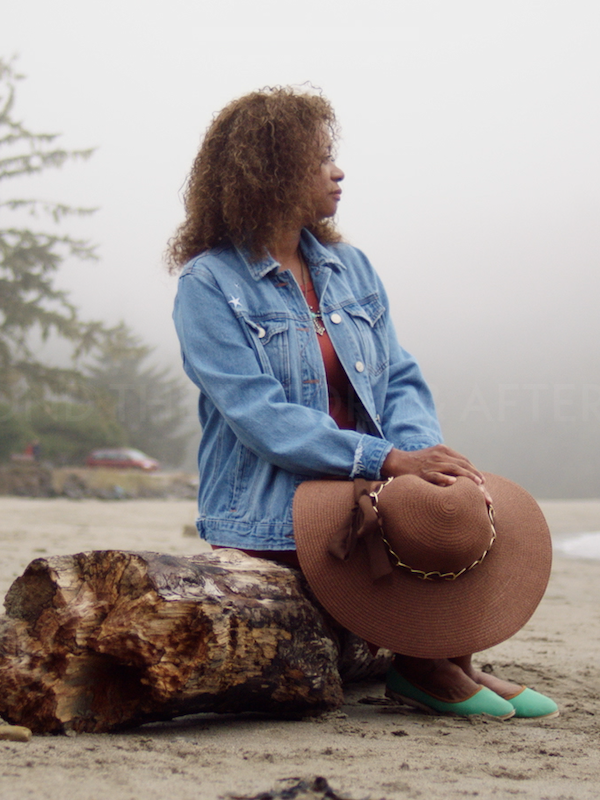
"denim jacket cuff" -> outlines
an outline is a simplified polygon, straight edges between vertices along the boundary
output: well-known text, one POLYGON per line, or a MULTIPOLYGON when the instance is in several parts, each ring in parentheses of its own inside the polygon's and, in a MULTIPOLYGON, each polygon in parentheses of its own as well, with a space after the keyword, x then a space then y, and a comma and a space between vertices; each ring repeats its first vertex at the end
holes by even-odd
POLYGON ((351 479, 361 477, 370 480, 378 480, 381 476, 381 469, 387 456, 394 446, 385 440, 375 438, 365 434, 361 438, 355 451, 354 462, 350 476, 351 479))
POLYGON ((400 449, 407 452, 415 451, 441 444, 441 438, 415 436, 406 439, 400 444, 400 449))

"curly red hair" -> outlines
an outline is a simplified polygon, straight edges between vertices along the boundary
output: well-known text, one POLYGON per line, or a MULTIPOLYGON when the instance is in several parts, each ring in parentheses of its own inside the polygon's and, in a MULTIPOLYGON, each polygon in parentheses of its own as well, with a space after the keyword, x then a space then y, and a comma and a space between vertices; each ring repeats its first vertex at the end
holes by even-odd
MULTIPOLYGON (((167 253, 170 270, 176 272, 192 257, 224 242, 247 246, 255 257, 263 255, 283 228, 314 216, 312 192, 312 180, 323 158, 323 131, 334 144, 337 137, 337 124, 331 104, 320 94, 297 91, 289 87, 275 87, 254 92, 231 102, 216 116, 207 131, 189 176, 184 194, 186 218, 169 243, 167 253)), ((339 241, 340 237, 332 220, 316 220, 308 229, 323 243, 339 241)))

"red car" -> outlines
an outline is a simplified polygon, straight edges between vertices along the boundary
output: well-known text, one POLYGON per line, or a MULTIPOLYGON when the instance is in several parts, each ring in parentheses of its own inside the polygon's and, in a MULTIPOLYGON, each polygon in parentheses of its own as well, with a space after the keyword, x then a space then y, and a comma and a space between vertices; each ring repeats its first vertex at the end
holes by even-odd
POLYGON ((92 451, 86 459, 86 466, 91 467, 102 467, 126 469, 140 469, 146 471, 153 471, 158 470, 160 465, 158 461, 148 456, 141 451, 130 448, 104 448, 92 451))

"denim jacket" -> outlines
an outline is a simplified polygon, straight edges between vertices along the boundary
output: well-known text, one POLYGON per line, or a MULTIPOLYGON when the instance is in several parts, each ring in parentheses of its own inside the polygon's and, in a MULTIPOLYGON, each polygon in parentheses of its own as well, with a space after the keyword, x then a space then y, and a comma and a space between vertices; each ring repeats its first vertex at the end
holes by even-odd
POLYGON ((180 276, 173 314, 186 373, 199 388, 199 415, 203 433, 198 458, 200 476, 198 530, 207 542, 244 549, 285 550, 295 549, 292 521, 292 499, 297 486, 304 480, 325 477, 378 479, 383 462, 391 449, 415 450, 440 443, 441 436, 431 396, 415 360, 397 344, 384 288, 365 255, 347 244, 321 245, 308 231, 302 231, 301 248, 320 302, 324 325, 360 402, 356 430, 340 430, 328 413, 328 392, 322 356, 307 304, 294 277, 269 256, 257 261, 235 246, 222 246, 203 253, 188 263, 180 276))

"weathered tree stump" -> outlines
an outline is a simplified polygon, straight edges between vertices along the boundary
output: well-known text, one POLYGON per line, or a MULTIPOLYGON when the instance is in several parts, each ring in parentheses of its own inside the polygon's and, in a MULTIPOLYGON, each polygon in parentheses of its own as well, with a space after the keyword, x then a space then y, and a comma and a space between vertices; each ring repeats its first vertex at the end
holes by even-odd
POLYGON ((102 732, 191 713, 259 711, 272 714, 305 715, 339 707, 343 700, 341 669, 356 680, 381 674, 389 662, 384 654, 373 660, 364 643, 336 626, 312 599, 299 571, 272 562, 253 558, 234 550, 184 558, 146 552, 100 551, 34 560, 12 585, 5 600, 6 616, 0 619, 0 716, 12 723, 26 726, 35 732, 102 732))

